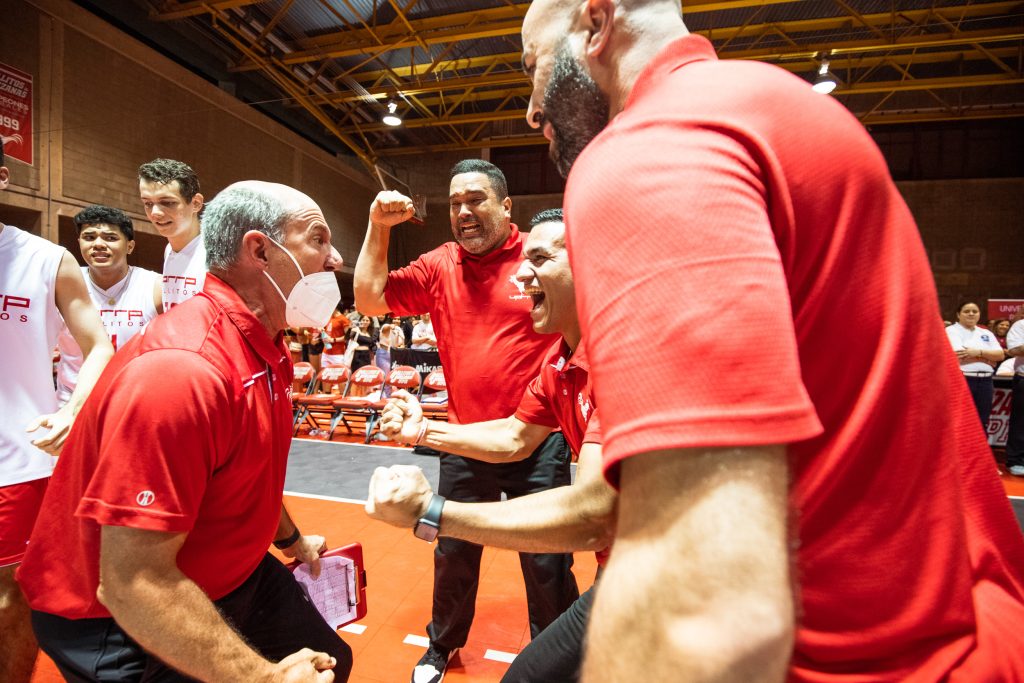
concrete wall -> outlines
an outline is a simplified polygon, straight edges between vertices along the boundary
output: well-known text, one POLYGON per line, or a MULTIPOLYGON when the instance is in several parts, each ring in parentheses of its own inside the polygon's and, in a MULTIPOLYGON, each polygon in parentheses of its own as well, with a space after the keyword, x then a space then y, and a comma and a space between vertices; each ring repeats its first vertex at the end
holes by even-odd
POLYGON ((74 231, 68 218, 91 203, 111 204, 128 212, 135 221, 138 242, 135 263, 160 270, 163 242, 145 218, 137 190, 136 169, 141 163, 160 156, 180 159, 195 167, 207 200, 233 181, 250 178, 287 183, 307 193, 320 204, 331 227, 334 241, 351 273, 365 231, 367 210, 378 187, 373 179, 176 64, 66 0, 4 0, 0 30, 0 61, 34 75, 34 167, 9 159, 13 185, 0 196, 0 221, 17 225, 69 246, 74 244, 74 231))

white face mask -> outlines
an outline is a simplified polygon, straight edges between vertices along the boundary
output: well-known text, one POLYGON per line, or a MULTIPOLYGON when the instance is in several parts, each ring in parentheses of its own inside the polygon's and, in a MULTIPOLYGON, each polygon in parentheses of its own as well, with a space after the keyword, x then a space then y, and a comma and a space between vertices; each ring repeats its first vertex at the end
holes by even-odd
POLYGON ((299 272, 301 277, 286 298, 273 278, 265 270, 264 273, 286 304, 286 321, 289 326, 296 328, 308 327, 319 329, 326 326, 341 297, 336 278, 333 272, 323 271, 305 275, 294 256, 283 245, 268 237, 275 244, 285 251, 299 272))

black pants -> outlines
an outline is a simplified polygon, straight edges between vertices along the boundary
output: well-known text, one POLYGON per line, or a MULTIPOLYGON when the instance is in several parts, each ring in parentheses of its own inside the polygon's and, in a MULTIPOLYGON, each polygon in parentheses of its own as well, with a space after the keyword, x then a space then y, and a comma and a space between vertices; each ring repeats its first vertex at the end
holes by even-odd
POLYGON ((583 655, 584 638, 597 585, 595 584, 527 646, 515 659, 500 683, 574 683, 579 680, 583 655))
POLYGON ((1007 466, 1024 465, 1024 375, 1014 374, 1012 381, 1012 401, 1008 432, 1008 437, 1006 449, 1007 466))
POLYGON ((991 412, 994 393, 993 377, 977 377, 965 375, 965 378, 982 425, 987 436, 988 425, 991 412))
MULTIPOLYGON (((499 500, 503 491, 509 499, 571 483, 570 452, 562 433, 553 433, 527 459, 513 463, 492 464, 448 454, 441 454, 438 493, 448 499, 464 502, 491 502, 499 500)), ((434 557, 434 583, 432 621, 426 629, 431 641, 446 650, 463 647, 474 617, 482 546, 464 541, 443 537, 438 539, 434 557)), ((520 553, 520 562, 525 580, 531 635, 535 638, 580 596, 572 570, 572 554, 542 554, 520 553)))
MULTIPOLYGON (((268 553, 258 567, 240 587, 214 603, 225 619, 260 654, 275 662, 305 647, 330 655, 338 661, 333 671, 338 682, 347 681, 352 664, 352 651, 308 601, 289 570, 268 553)), ((121 629, 112 618, 100 618, 73 620, 33 610, 32 625, 41 649, 52 659, 66 680, 75 683, 105 681, 131 683, 189 682, 195 680, 176 671, 145 651, 121 629)))

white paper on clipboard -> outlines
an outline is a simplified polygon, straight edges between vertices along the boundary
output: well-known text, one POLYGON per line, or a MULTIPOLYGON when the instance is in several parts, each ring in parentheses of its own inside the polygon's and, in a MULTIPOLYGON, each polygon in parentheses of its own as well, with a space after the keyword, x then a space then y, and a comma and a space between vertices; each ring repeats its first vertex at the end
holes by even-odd
POLYGON ((320 557, 321 572, 319 578, 314 579, 307 564, 303 564, 295 569, 294 577, 311 602, 331 627, 335 629, 357 619, 357 597, 354 561, 348 558, 339 556, 320 557))

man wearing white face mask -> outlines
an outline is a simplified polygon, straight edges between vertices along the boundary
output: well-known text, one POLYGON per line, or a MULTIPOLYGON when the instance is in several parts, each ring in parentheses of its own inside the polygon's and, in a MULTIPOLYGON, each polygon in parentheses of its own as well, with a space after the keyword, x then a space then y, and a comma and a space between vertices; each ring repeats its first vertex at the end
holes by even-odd
POLYGON ((271 542, 287 555, 309 563, 316 575, 324 537, 299 533, 281 503, 291 431, 291 363, 280 334, 286 326, 324 326, 340 297, 334 273, 342 264, 321 211, 309 197, 287 186, 250 181, 229 186, 209 204, 202 222, 209 274, 201 293, 158 318, 123 348, 98 382, 57 467, 19 577, 32 612, 33 626, 40 644, 68 680, 344 681, 351 667, 351 651, 304 598, 289 571, 266 551, 271 542))

